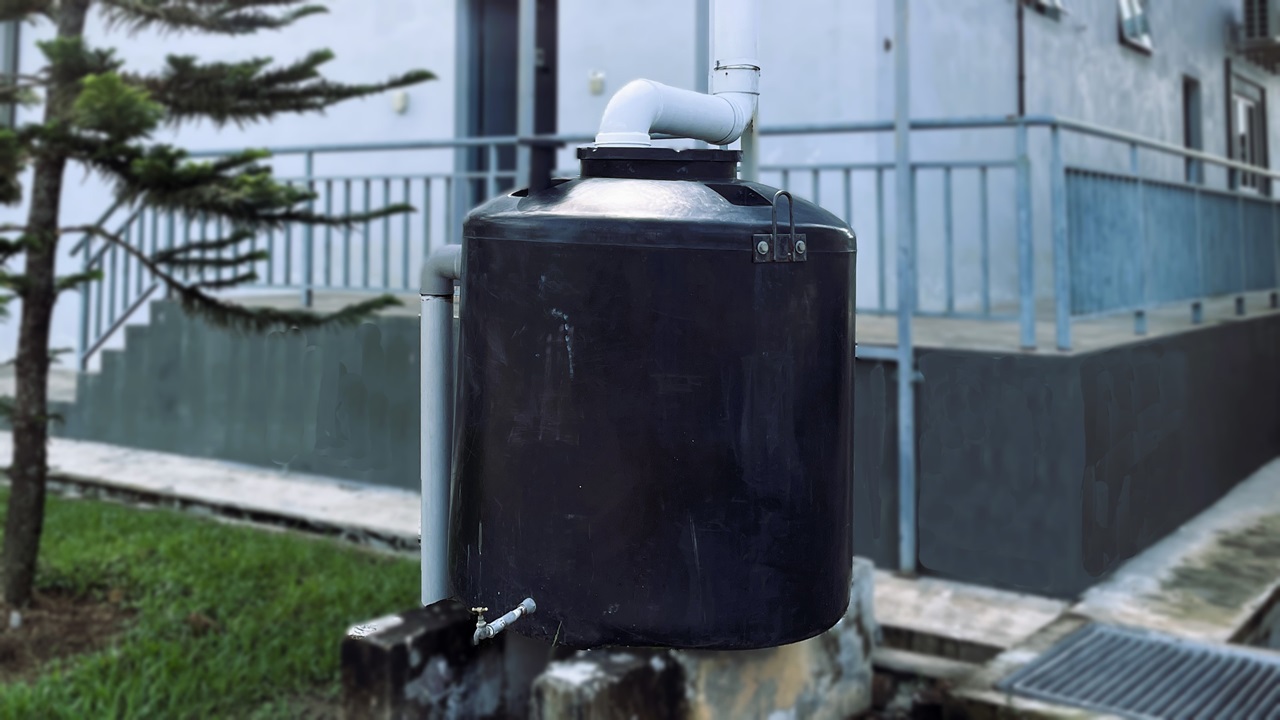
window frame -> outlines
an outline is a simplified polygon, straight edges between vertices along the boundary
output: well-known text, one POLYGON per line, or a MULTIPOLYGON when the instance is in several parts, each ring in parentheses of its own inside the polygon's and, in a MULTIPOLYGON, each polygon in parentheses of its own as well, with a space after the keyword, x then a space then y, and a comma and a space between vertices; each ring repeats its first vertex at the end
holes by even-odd
POLYGON ((1047 17, 1057 20, 1063 15, 1067 14, 1067 8, 1065 7, 1064 0, 1023 0, 1024 4, 1029 6, 1038 13, 1047 17))
MULTIPOLYGON (((1227 142, 1228 158, 1265 170, 1270 170, 1268 126, 1268 100, 1266 87, 1234 71, 1228 62, 1227 115, 1227 142), (1248 153, 1251 157, 1244 157, 1238 144, 1240 138, 1237 129, 1244 120, 1239 110, 1243 102, 1251 106, 1253 125, 1248 128, 1250 136, 1248 153)), ((1271 196, 1271 181, 1268 177, 1233 170, 1229 172, 1230 189, 1241 192, 1271 196)))
MULTIPOLYGON (((1183 143, 1187 149, 1204 152, 1204 132, 1203 90, 1199 79, 1190 75, 1183 75, 1182 80, 1182 101, 1183 143)), ((1192 158, 1186 158, 1185 167, 1185 179, 1189 184, 1205 185, 1204 164, 1192 158)))
POLYGON ((1118 29, 1121 44, 1145 54, 1152 54, 1154 50, 1154 44, 1151 32, 1147 0, 1117 0, 1119 12, 1118 29), (1131 27, 1135 32, 1130 32, 1131 27))

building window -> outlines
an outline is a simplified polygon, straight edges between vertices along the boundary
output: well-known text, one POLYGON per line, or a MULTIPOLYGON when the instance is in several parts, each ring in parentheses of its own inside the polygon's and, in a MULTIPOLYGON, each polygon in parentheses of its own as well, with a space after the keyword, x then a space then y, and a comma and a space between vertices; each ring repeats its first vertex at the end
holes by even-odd
MULTIPOLYGON (((1242 163, 1263 168, 1268 167, 1267 146, 1265 132, 1267 126, 1265 95, 1261 87, 1235 75, 1232 79, 1229 126, 1231 144, 1230 149, 1231 158, 1242 163)), ((1251 192, 1266 192, 1265 177, 1250 173, 1233 173, 1235 189, 1251 192)))
POLYGON ((1040 13, 1052 18, 1057 19, 1065 13, 1064 0, 1024 0, 1025 3, 1040 13))
MULTIPOLYGON (((1183 114, 1184 146, 1191 150, 1203 151, 1203 115, 1200 84, 1197 79, 1187 76, 1183 80, 1183 114)), ((1187 157, 1185 164, 1185 175, 1187 183, 1204 184, 1203 165, 1200 161, 1187 157)))
POLYGON ((1122 42, 1126 44, 1146 52, 1151 52, 1153 48, 1147 12, 1147 0, 1118 0, 1120 12, 1120 33, 1122 42))
MULTIPOLYGON (((1239 162, 1265 169, 1270 167, 1269 158, 1267 98, 1263 87, 1236 73, 1229 59, 1226 63, 1227 103, 1227 141, 1228 157, 1239 162)), ((1229 186, 1234 189, 1270 195, 1271 191, 1271 182, 1266 176, 1233 170, 1228 172, 1229 186)))
MULTIPOLYGON (((0 23, 0 82, 13 82, 18 69, 19 37, 19 23, 15 21, 0 23)), ((13 127, 16 122, 16 107, 12 104, 0 105, 0 127, 7 128, 13 127)))

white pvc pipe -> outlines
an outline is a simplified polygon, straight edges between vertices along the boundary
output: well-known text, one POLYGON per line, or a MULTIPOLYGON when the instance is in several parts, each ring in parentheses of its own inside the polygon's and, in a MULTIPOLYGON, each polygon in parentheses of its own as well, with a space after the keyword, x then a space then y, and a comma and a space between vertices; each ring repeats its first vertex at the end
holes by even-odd
POLYGON ((453 281, 460 276, 461 246, 449 245, 434 251, 423 267, 421 275, 420 366, 421 598, 424 607, 451 596, 447 569, 453 423, 453 281))
POLYGON ((637 80, 627 84, 612 97, 604 113, 596 139, 596 146, 647 147, 652 144, 651 134, 660 133, 695 139, 718 145, 726 145, 738 139, 753 120, 757 107, 760 71, 757 56, 758 0, 715 0, 713 11, 716 62, 711 81, 712 96, 672 87, 648 80, 637 80))
MULTIPOLYGON (((712 15, 714 40, 713 51, 716 67, 730 67, 747 66, 759 69, 758 52, 758 38, 759 0, 714 0, 712 15)), ((717 92, 713 83, 712 92, 717 92)))
POLYGON ((647 147, 651 145, 651 133, 662 133, 701 140, 714 144, 732 143, 745 129, 754 112, 755 96, 738 93, 731 97, 704 94, 672 87, 648 80, 636 80, 627 84, 615 94, 606 108, 596 139, 597 146, 647 147))
POLYGON ((447 565, 447 548, 449 533, 450 471, 452 399, 452 302, 446 297, 423 295, 421 299, 421 441, 420 452, 421 474, 421 600, 424 607, 450 596, 447 565))

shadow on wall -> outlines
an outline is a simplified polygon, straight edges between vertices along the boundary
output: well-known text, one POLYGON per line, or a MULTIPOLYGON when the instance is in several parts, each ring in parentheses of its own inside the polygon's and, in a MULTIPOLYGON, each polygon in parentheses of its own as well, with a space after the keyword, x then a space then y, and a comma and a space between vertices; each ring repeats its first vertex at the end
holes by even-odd
POLYGON ((101 373, 83 377, 64 432, 67 436, 169 452, 222 459, 411 489, 418 484, 418 335, 415 317, 384 317, 349 328, 304 331, 292 330, 259 335, 218 329, 187 317, 175 303, 156 303, 149 327, 129 327, 125 350, 104 353, 101 373))

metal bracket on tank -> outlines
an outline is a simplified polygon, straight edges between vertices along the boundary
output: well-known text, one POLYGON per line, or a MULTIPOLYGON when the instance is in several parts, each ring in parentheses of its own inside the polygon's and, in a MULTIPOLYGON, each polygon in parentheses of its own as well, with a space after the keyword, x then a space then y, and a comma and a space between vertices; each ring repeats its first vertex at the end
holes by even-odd
POLYGON ((772 199, 772 234, 753 234, 753 259, 755 263, 786 262, 807 262, 807 242, 806 235, 796 233, 794 213, 794 198, 787 190, 778 190, 772 199), (788 199, 789 221, 789 233, 784 235, 778 234, 778 200, 784 196, 788 199))

